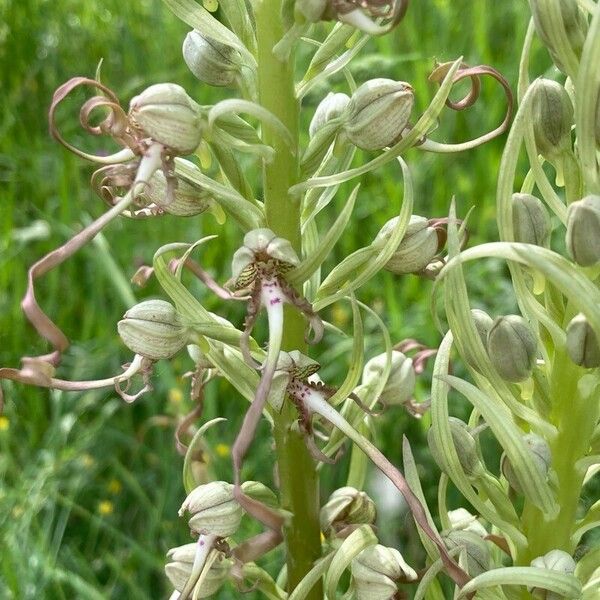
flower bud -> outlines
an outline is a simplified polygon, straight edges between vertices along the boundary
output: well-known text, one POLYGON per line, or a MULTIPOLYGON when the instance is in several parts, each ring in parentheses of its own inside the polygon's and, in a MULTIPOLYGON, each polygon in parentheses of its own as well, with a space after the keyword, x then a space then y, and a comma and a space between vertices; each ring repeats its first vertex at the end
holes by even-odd
POLYGON ((253 266, 257 260, 262 261, 270 259, 276 261, 286 268, 298 265, 300 261, 296 252, 289 241, 276 235, 273 231, 267 228, 260 228, 248 232, 244 238, 244 245, 239 249, 235 253, 232 260, 232 272, 233 278, 239 287, 241 284, 242 276, 246 269, 253 266))
POLYGON ((512 198, 514 239, 518 242, 532 244, 548 248, 551 230, 551 226, 550 217, 547 210, 541 200, 530 194, 526 194, 514 193, 512 198))
MULTIPOLYGON (((555 549, 542 556, 538 557, 531 561, 530 565, 537 568, 546 569, 568 575, 574 574, 576 566, 575 560, 566 551, 555 549)), ((555 592, 549 591, 542 588, 530 588, 529 590, 533 597, 539 600, 559 600, 564 597, 555 592)))
POLYGON ((136 305, 127 311, 122 320, 118 322, 117 329, 123 343, 135 353, 153 360, 157 360, 170 358, 186 346, 187 342, 186 328, 181 324, 180 318, 174 306, 164 300, 147 300, 136 305))
POLYGON ((201 141, 202 131, 199 105, 192 100, 181 86, 171 83, 163 83, 150 86, 140 94, 132 99, 130 103, 129 117, 133 125, 141 131, 143 135, 165 146, 170 150, 178 154, 190 154, 197 148, 201 141))
POLYGON ((159 169, 152 177, 148 185, 142 195, 149 203, 153 203, 157 206, 164 212, 172 215, 185 217, 198 215, 206 211, 211 205, 211 194, 198 186, 189 183, 181 179, 177 179, 175 189, 170 203, 167 193, 167 181, 163 172, 159 169))
POLYGON ((570 322, 567 327, 566 336, 566 346, 568 355, 574 363, 585 368, 595 368, 600 366, 600 349, 596 335, 585 317, 584 313, 579 313, 570 322))
POLYGON ((336 93, 330 92, 320 103, 316 110, 309 126, 309 134, 312 139, 321 128, 332 120, 338 118, 346 111, 350 98, 346 93, 336 93))
MULTIPOLYGON (((177 591, 182 592, 192 572, 194 560, 196 555, 197 543, 191 543, 171 549, 167 554, 167 558, 171 561, 166 564, 165 568, 165 572, 172 585, 177 591)), ((217 592, 226 580, 233 561, 224 559, 213 562, 203 580, 201 589, 196 597, 199 598, 206 598, 217 592)))
POLYGON ((475 327, 480 338, 485 348, 487 345, 487 338, 490 331, 493 325, 493 320, 485 311, 478 309, 472 309, 471 314, 475 327))
MULTIPOLYGON (((420 273, 435 256, 439 249, 439 240, 436 230, 428 225, 428 220, 424 217, 412 214, 405 234, 396 250, 384 268, 395 274, 420 273)), ((397 225, 399 217, 393 217, 380 230, 372 244, 375 249, 381 249, 392 234, 397 225)))
MULTIPOLYGON (((533 433, 529 433, 523 436, 523 441, 530 452, 537 469, 546 476, 550 468, 552 458, 550 448, 545 439, 538 435, 533 433)), ((512 488, 518 493, 522 493, 522 489, 517 479, 509 459, 505 453, 501 458, 501 469, 502 473, 509 483, 512 488)))
POLYGON ((568 208, 567 217, 566 247, 570 255, 576 263, 582 266, 591 266, 600 262, 600 195, 589 195, 578 201, 571 203, 568 208))
POLYGON ((570 99, 564 87, 557 82, 547 79, 541 79, 535 84, 532 102, 532 118, 535 140, 538 151, 546 160, 551 160, 571 149, 571 129, 574 117, 574 110, 570 99))
MULTIPOLYGON (((386 405, 401 405, 411 399, 414 392, 416 376, 413 366, 413 361, 401 352, 392 350, 391 367, 388 379, 382 392, 380 398, 386 405)), ((380 381, 386 362, 386 354, 384 353, 369 360, 365 365, 362 376, 362 384, 366 386, 373 385, 380 381)))
POLYGON ((329 18, 329 0, 296 0, 295 6, 301 15, 303 15, 306 20, 311 23, 316 23, 323 19, 324 20, 329 18))
POLYGON ((471 514, 470 512, 463 508, 457 508, 459 509, 452 510, 448 512, 448 517, 453 531, 466 531, 474 533, 480 537, 483 538, 488 535, 488 532, 478 520, 476 516, 471 514))
POLYGON ((369 547, 362 551, 352 562, 351 567, 352 577, 354 581, 356 596, 357 600, 389 600, 394 597, 397 591, 397 582, 415 581, 418 577, 417 573, 407 564, 398 550, 377 544, 369 547))
POLYGON ((326 532, 333 528, 336 531, 340 530, 349 525, 364 524, 370 524, 374 522, 376 517, 376 508, 374 503, 367 494, 352 487, 344 487, 333 492, 328 501, 321 509, 320 514, 321 529, 326 532))
POLYGON ((353 93, 348 106, 348 118, 345 124, 344 129, 349 140, 358 147, 365 150, 380 150, 392 145, 397 141, 408 124, 414 101, 413 89, 408 83, 387 79, 379 78, 365 82, 353 93))
MULTIPOLYGON (((462 468, 468 476, 475 476, 482 467, 482 465, 477 450, 477 443, 470 431, 468 425, 459 419, 454 417, 449 417, 449 423, 452 440, 462 468)), ((438 466, 441 468, 445 461, 443 450, 437 446, 433 434, 433 428, 428 431, 428 442, 431 453, 438 466)))
POLYGON ((179 516, 183 516, 186 511, 192 514, 188 522, 191 530, 196 533, 205 535, 212 534, 221 537, 227 537, 233 535, 239 527, 243 513, 243 509, 233 497, 233 485, 222 481, 217 481, 201 485, 192 490, 183 503, 179 511, 179 516))
POLYGON ((238 51, 234 48, 204 35, 200 31, 191 30, 184 40, 182 49, 184 61, 194 76, 201 81, 213 86, 229 86, 233 84, 239 71, 240 65, 240 56, 238 51))
POLYGON ((487 348, 490 359, 502 379, 512 382, 518 382, 527 379, 530 375, 536 361, 537 340, 527 322, 523 317, 516 315, 509 315, 496 318, 488 335, 487 348))
POLYGON ((484 539, 472 531, 464 530, 457 530, 449 533, 445 538, 445 542, 448 549, 452 549, 461 546, 465 547, 467 558, 467 571, 470 576, 475 577, 480 574, 489 570, 491 558, 489 549, 484 539))

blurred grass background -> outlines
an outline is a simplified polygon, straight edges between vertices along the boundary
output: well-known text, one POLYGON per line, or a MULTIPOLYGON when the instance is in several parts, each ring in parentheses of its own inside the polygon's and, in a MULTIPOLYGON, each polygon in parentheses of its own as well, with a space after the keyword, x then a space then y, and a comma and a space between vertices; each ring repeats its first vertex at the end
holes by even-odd
MULTIPOLYGON (((161 598, 170 593, 162 570, 167 549, 190 541, 186 527, 176 512, 185 494, 180 478, 182 459, 175 451, 173 434, 177 419, 191 409, 187 399, 189 381, 180 377, 192 364, 184 357, 156 365, 155 390, 133 405, 126 405, 110 391, 66 394, 4 383, 6 406, 0 421, 0 597, 21 599, 110 598, 161 598)), ((0 366, 18 366, 20 356, 47 350, 20 313, 28 266, 104 209, 88 186, 93 167, 60 148, 47 134, 47 111, 54 89, 73 75, 93 76, 98 61, 103 58, 103 79, 126 102, 147 85, 163 81, 180 82, 199 103, 211 104, 224 95, 195 81, 181 60, 180 47, 187 29, 157 0, 82 2, 75 0, 0 0, 0 63, 3 99, 0 108, 0 366)), ((193 219, 121 220, 111 225, 102 237, 38 284, 38 299, 74 342, 59 371, 64 378, 83 379, 109 376, 130 358, 116 335, 116 323, 132 300, 162 295, 154 281, 141 291, 126 284, 141 263, 149 263, 156 248, 171 241, 190 241, 217 231, 220 239, 203 249, 202 260, 219 280, 227 279, 229 266, 221 257, 230 256, 242 238, 232 223, 220 228, 209 214, 193 219)), ((515 87, 518 58, 528 18, 525 1, 422 0, 413 2, 402 25, 390 36, 372 42, 351 69, 359 82, 377 76, 408 80, 416 90, 418 109, 425 107, 435 90, 426 80, 435 60, 446 61, 464 55, 466 63, 494 65, 515 87)), ((416 212, 431 217, 446 217, 450 200, 455 195, 460 215, 473 206, 472 242, 495 239, 494 209, 495 181, 503 143, 502 139, 465 154, 439 156, 412 151, 406 156, 415 178, 416 212)), ((440 341, 430 316, 431 282, 382 273, 358 295, 384 316, 395 341, 413 336, 432 346, 440 341)), ((346 232, 328 266, 372 239, 380 227, 397 212, 402 190, 397 167, 389 167, 365 177, 355 211, 354 225, 346 232)), ((225 383, 208 388, 204 418, 226 416, 229 422, 210 431, 209 469, 219 478, 230 479, 229 451, 246 405, 225 383)), ((421 467, 424 485, 433 505, 438 472, 427 453, 424 434, 427 423, 411 420, 402 409, 391 409, 378 420, 377 443, 399 465, 401 435, 407 432, 421 467)), ((496 126, 505 111, 503 95, 494 83, 485 82, 480 103, 462 114, 445 111, 436 138, 445 141, 462 141, 496 126)), ((471 269, 473 302, 496 313, 512 310, 513 302, 503 266, 492 262, 471 269)), ((265 434, 254 445, 245 468, 245 477, 272 482, 269 440, 265 434)), ((412 551, 415 537, 402 516, 386 522, 387 543, 401 541, 410 562, 419 558, 412 551)), ((331 384, 343 379, 345 364, 336 347, 328 350, 322 377, 331 384)), ((347 458, 327 469, 322 498, 345 481, 347 458)), ((64 134, 79 145, 91 145, 78 130, 74 113, 60 112, 64 134)), ((341 304, 327 316, 341 328, 351 327, 349 308, 341 304)), ((349 190, 346 185, 318 224, 324 231, 349 190)), ((304 118, 307 124, 318 101, 328 90, 322 87, 307 98, 304 118)), ((189 286, 211 311, 219 305, 192 281, 189 286)), ((381 339, 369 336, 369 356, 381 351, 381 339)), ((419 385, 420 398, 425 400, 429 383, 426 375, 419 385)), ((237 594, 228 587, 218 597, 229 598, 237 594)), ((227 316, 239 324, 240 314, 228 312, 227 316)))

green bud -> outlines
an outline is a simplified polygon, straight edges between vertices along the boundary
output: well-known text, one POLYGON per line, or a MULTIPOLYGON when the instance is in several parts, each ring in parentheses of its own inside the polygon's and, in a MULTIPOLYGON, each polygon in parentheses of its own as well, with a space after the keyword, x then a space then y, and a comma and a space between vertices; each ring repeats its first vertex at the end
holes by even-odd
POLYGON ((320 514, 321 529, 327 533, 331 529, 336 531, 340 530, 349 525, 364 524, 369 524, 374 523, 376 516, 376 508, 374 503, 367 494, 352 487, 344 487, 333 492, 328 501, 321 509, 320 514))
MULTIPOLYGON (((393 350, 391 360, 391 367, 388 379, 382 392, 380 398, 386 405, 402 405, 411 399, 413 395, 415 387, 416 377, 413 365, 413 361, 401 352, 393 350)), ((369 360, 364 367, 362 377, 362 384, 366 386, 374 385, 380 381, 385 367, 387 355, 384 353, 369 360)))
POLYGON ((398 589, 397 582, 415 581, 418 577, 417 573, 407 564, 398 550, 377 544, 364 549, 352 562, 351 569, 357 600, 391 600, 395 595, 398 589))
MULTIPOLYGON (((167 557, 170 561, 165 565, 165 572, 172 585, 177 591, 182 592, 192 572, 197 546, 195 542, 168 550, 167 557)), ((207 598, 217 592, 226 580, 232 565, 232 561, 227 559, 214 561, 206 574, 199 592, 195 597, 200 598, 207 598)))
MULTIPOLYGON (((530 563, 532 567, 546 569, 568 575, 574 574, 576 566, 575 560, 566 551, 555 549, 542 556, 536 558, 530 563)), ((542 588, 529 588, 530 593, 538 600, 559 600, 565 597, 557 593, 549 591, 542 588)))
POLYGON ((173 305, 163 300, 147 300, 136 305, 126 312, 122 320, 118 322, 117 329, 123 343, 135 353, 153 360, 168 359, 184 348, 188 341, 187 330, 181 323, 179 315, 173 305))
POLYGON ((241 59, 238 51, 234 48, 204 35, 200 31, 191 30, 184 40, 182 49, 184 61, 194 76, 201 81, 213 86, 229 86, 233 84, 239 71, 241 59))
POLYGON ((344 114, 351 98, 345 93, 336 93, 330 92, 320 103, 316 110, 309 126, 309 134, 312 139, 321 128, 332 120, 337 118, 344 114))
POLYGON ((140 130, 143 135, 163 145, 173 152, 180 154, 191 154, 199 146, 202 135, 202 130, 199 105, 192 100, 181 86, 171 83, 163 83, 150 86, 140 94, 132 99, 130 103, 129 117, 134 127, 140 130))
POLYGON ((553 160, 571 149, 571 129, 574 118, 574 110, 569 96, 563 86, 553 80, 541 79, 534 85, 534 94, 532 100, 532 119, 536 146, 540 154, 548 160, 553 160))
MULTIPOLYGON (((412 214, 405 234, 396 250, 384 268, 395 274, 421 273, 439 251, 439 240, 436 230, 429 226, 429 221, 424 217, 412 214)), ((399 217, 393 217, 380 230, 372 244, 375 249, 381 250, 397 226, 399 217)))
POLYGON ((191 530, 198 534, 212 534, 221 537, 227 537, 232 535, 238 530, 244 510, 233 497, 233 485, 222 481, 215 481, 197 487, 189 494, 179 510, 179 516, 183 516, 186 511, 192 514, 188 522, 191 530))
POLYGON ((506 381, 515 382, 523 381, 529 377, 535 364, 537 348, 537 339, 525 319, 517 315, 508 315, 496 318, 488 334, 487 345, 488 354, 492 363, 500 376, 506 381))
MULTIPOLYGON (((529 433, 523 436, 523 441, 530 452, 537 469, 545 476, 547 475, 551 465, 552 459, 550 447, 544 438, 534 433, 529 433)), ((502 473, 509 483, 512 488, 518 493, 522 494, 522 489, 511 464, 506 454, 503 454, 501 458, 501 469, 502 473)))
MULTIPOLYGON (((449 417, 449 423, 452 440, 462 468, 468 476, 475 476, 483 468, 477 450, 477 443, 470 431, 468 425, 459 419, 454 417, 449 417)), ((441 469, 444 462, 443 450, 436 445, 433 434, 433 428, 428 431, 428 442, 431 454, 438 465, 441 469)))
POLYGON ((380 78, 368 81, 360 86, 353 94, 348 105, 348 118, 345 124, 344 129, 349 140, 358 147, 365 150, 380 150, 392 145, 397 141, 408 124, 414 101, 413 89, 408 83, 380 78))
POLYGON ((562 29, 564 28, 568 43, 575 55, 579 58, 587 35, 588 25, 585 15, 579 7, 577 0, 561 0, 557 3, 560 9, 560 17, 563 23, 557 23, 549 4, 550 0, 529 0, 536 30, 541 39, 548 50, 555 64, 561 71, 566 72, 563 56, 565 51, 561 46, 563 38, 562 29))
POLYGON ((514 239, 518 242, 532 244, 543 247, 549 247, 551 228, 551 223, 549 214, 542 201, 532 195, 516 193, 512 197, 514 239))
POLYGON ((185 217, 198 215, 210 208, 212 201, 212 196, 208 191, 204 190, 198 186, 191 184, 181 179, 177 179, 173 197, 169 203, 167 195, 167 181, 163 172, 159 169, 152 177, 148 185, 141 195, 150 203, 154 203, 162 212, 177 216, 185 217))
POLYGON ((568 208, 567 217, 566 247, 573 260, 581 266, 592 266, 600 262, 600 195, 589 195, 578 201, 571 203, 568 208))
POLYGON ((448 517, 453 531, 468 531, 474 533, 480 537, 483 538, 488 535, 488 532, 478 520, 476 516, 471 514, 470 512, 463 508, 457 508, 459 509, 452 510, 448 512, 448 517))
POLYGON ((490 331, 493 325, 493 320, 485 311, 478 309, 472 309, 471 314, 475 327, 484 347, 488 346, 487 345, 487 338, 490 331))
POLYGON ((597 337, 583 313, 580 313, 572 319, 567 327, 566 336, 566 345, 569 356, 574 363, 585 368, 595 368, 600 366, 600 349, 597 337))
POLYGON ((452 549, 461 546, 465 547, 467 558, 467 570, 468 574, 474 577, 489 570, 490 566, 491 557, 489 549, 484 539, 472 531, 464 530, 457 530, 449 533, 445 538, 445 542, 448 549, 452 549))

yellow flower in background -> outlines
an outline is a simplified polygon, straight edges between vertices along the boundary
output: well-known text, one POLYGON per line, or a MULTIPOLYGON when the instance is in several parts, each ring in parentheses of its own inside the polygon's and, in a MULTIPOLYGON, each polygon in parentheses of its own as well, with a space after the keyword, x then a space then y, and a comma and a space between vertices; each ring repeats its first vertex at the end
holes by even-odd
POLYGON ((81 461, 84 467, 89 468, 91 468, 95 463, 95 459, 91 455, 86 453, 81 456, 81 461))
POLYGON ((113 513, 114 511, 114 506, 112 502, 108 500, 105 500, 100 502, 99 501, 97 509, 99 514, 103 516, 107 516, 113 513))
POLYGON ((230 446, 224 443, 220 443, 215 446, 215 451, 218 456, 224 458, 228 457, 230 454, 230 446))
POLYGON ((3 432, 8 430, 10 426, 10 422, 8 418, 9 417, 3 416, 5 415, 0 415, 0 432, 3 432))
POLYGON ((168 393, 168 398, 169 402, 176 404, 178 404, 182 402, 184 397, 182 391, 178 388, 171 388, 168 393))
POLYGON ((107 489, 110 494, 116 495, 120 493, 122 489, 122 485, 121 483, 118 479, 114 478, 112 479, 111 479, 107 485, 107 489))

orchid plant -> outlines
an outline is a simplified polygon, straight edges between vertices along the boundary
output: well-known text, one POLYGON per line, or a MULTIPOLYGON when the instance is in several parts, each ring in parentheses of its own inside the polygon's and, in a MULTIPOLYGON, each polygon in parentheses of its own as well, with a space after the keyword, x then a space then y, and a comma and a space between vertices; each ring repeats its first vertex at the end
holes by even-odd
POLYGON ((100 165, 92 179, 93 188, 109 207, 102 216, 31 267, 22 310, 52 349, 47 355, 24 358, 21 368, 0 368, 0 378, 64 391, 112 387, 129 403, 150 390, 155 363, 186 351, 194 362, 190 397, 198 406, 177 432, 186 493, 179 516, 188 515, 192 542, 170 550, 165 570, 179 600, 210 597, 229 579, 241 591, 250 587, 275 600, 430 598, 443 599, 451 583, 455 598, 597 598, 600 581, 600 548, 580 549, 583 534, 600 524, 600 505, 582 508, 582 492, 600 465, 599 343, 600 185, 600 5, 590 0, 530 0, 533 17, 523 47, 518 90, 519 109, 507 139, 497 187, 499 242, 468 248, 468 215, 428 218, 414 214, 412 172, 403 157, 408 149, 442 153, 469 151, 508 131, 514 113, 511 85, 490 65, 469 66, 460 58, 436 65, 429 79, 438 86, 422 115, 414 115, 415 92, 409 82, 378 78, 357 85, 347 66, 371 38, 400 28, 409 0, 221 0, 212 12, 193 0, 163 0, 191 30, 182 43, 185 63, 202 84, 232 88, 232 97, 211 106, 201 105, 176 83, 156 83, 132 99, 127 110, 97 72, 95 78, 75 77, 56 90, 50 111, 51 132, 57 140, 80 157, 100 165), (54 376, 70 340, 42 309, 35 295, 36 280, 60 265, 116 218, 193 217, 209 211, 238 227, 240 247, 231 258, 231 280, 218 283, 201 264, 202 245, 219 243, 213 237, 162 246, 132 280, 139 286, 155 276, 165 297, 141 302, 127 312, 116 328, 133 357, 120 373, 96 381, 69 381, 54 376), (439 349, 428 349, 415 340, 393 341, 382 319, 356 297, 361 287, 382 271, 435 279, 435 300, 443 297, 445 320, 434 310, 443 339, 439 349), (333 222, 324 213, 342 185, 393 161, 399 165, 404 190, 401 204, 369 245, 354 251, 325 274, 323 264, 348 227, 360 188, 358 183, 333 222), (207 430, 222 419, 202 422, 203 389, 222 377, 250 403, 232 450, 231 482, 201 480, 193 462, 207 430), (409 442, 404 438, 402 471, 371 442, 378 412, 389 404, 403 405, 415 419, 431 412, 430 451, 442 470, 436 512, 427 506, 409 442), (424 565, 408 565, 400 550, 380 545, 374 525, 377 503, 362 490, 369 460, 394 484, 411 512, 428 559, 424 565), (492 316, 470 307, 463 266, 488 256, 507 260, 521 315, 492 316), (454 143, 435 141, 434 130, 448 110, 465 110, 477 102, 484 75, 499 84, 507 105, 502 123, 472 140, 454 143), (327 321, 327 309, 340 301, 351 305, 353 326, 350 365, 343 383, 337 388, 319 379, 319 349, 343 333, 327 321), (56 113, 66 97, 82 86, 94 94, 80 107, 80 125, 91 135, 109 136, 122 148, 109 156, 86 153, 68 142, 56 126, 56 113), (243 478, 243 464, 262 418, 270 424, 275 447, 277 490, 243 478), (246 304, 246 320, 239 326, 205 309, 184 284, 184 272, 200 280, 219 300, 246 304), (311 119, 307 145, 300 146, 299 117, 305 95, 341 72, 346 89, 325 95, 311 119), (319 478, 349 445, 352 456, 346 484, 319 506, 319 478), (556 80, 529 78, 529 57, 536 33, 556 67, 556 80), (377 322, 383 353, 365 360, 363 315, 377 322), (413 397, 416 377, 434 356, 431 401, 418 403, 413 397), (449 414, 449 391, 459 392, 473 407, 467 424, 449 414), (276 578, 259 566, 262 556, 282 545, 287 559, 276 578), (487 466, 480 445, 491 435, 504 451, 499 468, 487 466), (477 514, 447 507, 447 489, 452 482, 477 514), (257 520, 265 531, 249 539, 238 539, 243 516, 257 520), (257 190, 238 160, 247 154, 262 172, 257 190), (463 79, 471 83, 466 97, 450 100, 453 86, 463 79), (517 187, 519 158, 524 147, 530 169, 517 187), (470 381, 452 375, 454 360, 465 364, 470 381), (260 312, 266 313, 268 334, 255 333, 260 312), (370 161, 356 165, 356 148, 372 153, 370 161), (204 168, 208 156, 217 170, 204 168), (566 247, 565 257, 550 247, 566 247))

